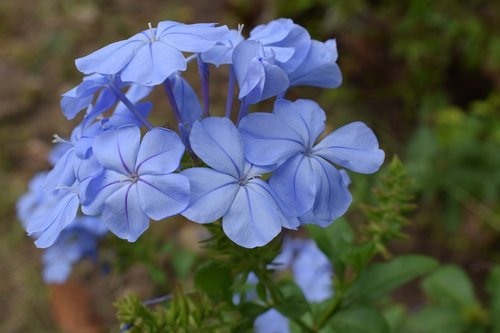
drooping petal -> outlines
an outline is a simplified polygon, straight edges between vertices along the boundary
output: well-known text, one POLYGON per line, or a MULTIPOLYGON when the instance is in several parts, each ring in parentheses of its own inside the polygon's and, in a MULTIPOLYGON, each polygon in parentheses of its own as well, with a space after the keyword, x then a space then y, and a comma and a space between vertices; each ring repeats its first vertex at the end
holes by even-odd
POLYGON ((97 136, 92 146, 94 154, 101 165, 108 169, 114 170, 123 174, 130 175, 135 171, 136 161, 140 143, 140 129, 136 126, 131 125, 122 127, 116 130, 109 130, 97 136))
POLYGON ((315 171, 311 163, 311 159, 302 154, 299 154, 288 160, 277 169, 272 175, 269 180, 271 186, 280 198, 289 209, 292 215, 297 216, 302 215, 313 207, 317 189, 317 184, 315 171))
POLYGON ((209 117, 195 123, 193 126, 190 137, 191 146, 196 155, 202 159, 206 164, 219 171, 232 176, 237 179, 241 177, 244 165, 243 144, 239 131, 229 119, 225 117, 209 117))
POLYGON ((278 99, 275 103, 273 111, 273 114, 280 118, 281 122, 285 123, 297 132, 300 136, 305 147, 312 148, 317 139, 325 129, 326 116, 324 111, 320 108, 318 104, 312 100, 300 99, 293 102, 283 99, 278 99))
POLYGON ((201 118, 202 111, 201 107, 200 102, 197 95, 189 83, 182 76, 178 75, 174 75, 170 77, 170 79, 173 87, 172 88, 175 98, 177 105, 179 109, 184 126, 190 129, 195 122, 201 118))
POLYGON ((124 40, 112 43, 82 58, 76 59, 75 63, 79 71, 86 74, 94 73, 107 74, 115 74, 122 70, 132 59, 139 48, 144 45, 147 41, 135 39, 130 39, 128 40, 124 40))
POLYGON ((58 188, 66 186, 71 186, 74 182, 76 178, 74 171, 74 166, 79 160, 75 153, 74 148, 71 148, 58 160, 53 169, 49 172, 45 178, 43 188, 47 193, 51 193, 57 190, 58 188))
POLYGON ((278 235, 286 221, 277 204, 269 193, 261 189, 269 185, 258 179, 254 179, 245 186, 241 186, 235 197, 233 204, 223 218, 222 224, 224 232, 232 241, 241 246, 247 248, 252 248, 265 245, 278 235))
POLYGON ((312 158, 311 160, 317 180, 317 193, 312 211, 315 216, 323 220, 327 221, 327 225, 339 217, 345 214, 352 201, 352 196, 345 185, 343 175, 328 162, 320 158, 312 158))
POLYGON ((83 201, 82 204, 82 210, 85 215, 97 215, 101 213, 104 207, 105 200, 113 193, 123 186, 127 185, 129 181, 127 177, 120 173, 112 170, 105 170, 102 174, 90 180, 88 185, 84 189, 86 193, 81 195, 83 201))
POLYGON ((235 48, 233 52, 233 66, 237 80, 241 88, 247 72, 252 59, 262 57, 264 56, 263 48, 261 44, 255 41, 244 41, 235 48))
POLYGON ((306 147, 297 131, 290 127, 274 114, 270 113, 255 112, 250 114, 242 119, 238 126, 244 143, 245 155, 248 160, 255 164, 262 165, 281 164, 287 159, 296 154, 305 151, 306 147))
POLYGON ((135 242, 144 231, 148 228, 150 220, 148 216, 143 211, 140 205, 138 192, 136 184, 131 184, 122 187, 115 192, 106 200, 102 216, 103 221, 111 232, 120 238, 128 240, 130 242, 135 242))
POLYGON ((379 149, 378 140, 371 129, 361 122, 353 122, 342 127, 333 132, 323 139, 319 144, 314 147, 313 154, 320 156, 338 165, 356 172, 368 174, 376 172, 383 163, 385 155, 383 150, 379 149))
MULTIPOLYGON (((259 101, 264 100, 271 97, 276 96, 286 91, 289 85, 288 77, 284 71, 277 65, 271 64, 265 61, 261 61, 263 66, 265 74, 265 79, 262 92, 262 95, 259 101)), ((254 102, 257 103, 258 101, 254 102)))
POLYGON ((79 207, 79 200, 77 194, 70 190, 66 190, 64 194, 59 197, 56 205, 51 209, 46 211, 46 213, 32 220, 27 226, 27 230, 28 234, 32 235, 36 234, 37 238, 35 245, 40 248, 46 248, 52 245, 56 241, 63 229, 67 227, 70 223, 74 221, 79 207))
POLYGON ((290 87, 295 86, 312 86, 326 88, 337 88, 342 82, 342 77, 340 69, 336 62, 338 54, 335 40, 330 40, 324 43, 313 40, 307 55, 301 63, 293 72, 289 74, 290 83, 290 87))
POLYGON ((170 173, 177 169, 185 149, 179 136, 172 130, 157 127, 146 133, 143 139, 138 152, 135 173, 139 175, 150 174, 163 174, 170 173))
POLYGON ((76 87, 63 94, 60 102, 60 106, 64 114, 68 120, 72 120, 76 117, 78 113, 92 103, 93 98, 92 94, 84 97, 80 97, 76 95, 77 86, 76 87))
POLYGON ((222 217, 229 209, 239 188, 237 181, 234 177, 228 175, 208 168, 190 168, 181 172, 189 179, 190 185, 190 201, 187 209, 182 212, 182 215, 195 222, 200 223, 210 223, 222 217))
POLYGON ((141 176, 137 183, 137 188, 139 196, 140 205, 145 213, 153 220, 160 220, 179 213, 185 209, 189 202, 190 188, 188 179, 184 176, 180 174, 165 174, 157 175, 147 174, 141 176))
POLYGON ((186 61, 182 53, 175 48, 160 41, 156 41, 148 44, 141 47, 130 62, 122 72, 121 77, 123 81, 128 81, 133 82, 147 86, 152 86, 160 84, 171 75, 177 71, 184 71, 186 68, 186 61))

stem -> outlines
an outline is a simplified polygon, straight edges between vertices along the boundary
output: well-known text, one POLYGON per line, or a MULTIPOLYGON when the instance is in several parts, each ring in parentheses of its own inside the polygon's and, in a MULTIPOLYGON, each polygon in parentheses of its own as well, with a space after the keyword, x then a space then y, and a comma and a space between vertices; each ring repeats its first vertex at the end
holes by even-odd
POLYGON ((343 294, 339 293, 335 296, 334 300, 327 309, 319 321, 317 325, 314 326, 313 331, 313 332, 317 332, 322 329, 331 317, 336 311, 341 302, 342 298, 342 295, 343 294))
POLYGON ((209 68, 208 64, 203 62, 200 55, 198 53, 197 59, 198 69, 201 81, 202 94, 203 106, 203 117, 208 117, 209 115, 209 68))
POLYGON ((229 67, 229 78, 227 96, 225 114, 226 117, 230 118, 232 112, 232 108, 233 102, 236 79, 232 64, 229 67))
POLYGON ((188 64, 197 58, 197 54, 193 54, 186 58, 186 63, 188 64))
POLYGON ((111 84, 110 87, 117 98, 137 117, 148 129, 152 129, 153 125, 138 111, 133 103, 127 98, 125 94, 113 84, 111 84))
POLYGON ((166 301, 172 300, 173 296, 172 294, 167 294, 169 295, 166 295, 148 300, 143 301, 143 304, 147 306, 150 306, 162 303, 166 301))
POLYGON ((248 110, 249 106, 246 102, 244 98, 241 102, 240 107, 239 113, 238 115, 237 124, 239 124, 240 120, 245 117, 248 113, 248 110))
POLYGON ((169 78, 167 78, 163 83, 164 89, 166 93, 170 103, 172 110, 172 112, 179 126, 180 126, 182 122, 182 118, 174 95, 171 82, 169 78))

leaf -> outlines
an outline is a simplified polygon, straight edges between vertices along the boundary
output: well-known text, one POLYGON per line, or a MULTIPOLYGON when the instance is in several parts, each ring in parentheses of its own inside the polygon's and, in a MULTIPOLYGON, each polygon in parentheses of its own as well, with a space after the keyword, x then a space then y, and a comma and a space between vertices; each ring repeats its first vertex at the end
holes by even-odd
POLYGON ((430 333, 459 333, 464 332, 464 323, 460 317, 460 313, 456 311, 453 307, 437 305, 433 305, 425 308, 409 318, 403 327, 399 332, 404 333, 423 333, 421 332, 430 333))
POLYGON ((347 291, 342 306, 347 307, 357 303, 371 303, 380 299, 402 285, 418 277, 426 274, 436 269, 439 266, 436 260, 423 256, 411 255, 398 257, 388 262, 371 265, 365 270, 347 291))
POLYGON ((196 254, 190 251, 184 250, 180 250, 173 254, 172 261, 172 265, 175 271, 178 278, 183 279, 187 278, 193 266, 197 259, 196 254))
POLYGON ((426 278, 422 283, 422 287, 428 298, 440 304, 449 304, 458 305, 466 307, 477 303, 472 284, 468 277, 463 270, 456 266, 450 265, 441 268, 426 278))
POLYGON ((232 285, 232 278, 230 270, 216 262, 212 261, 208 261, 208 262, 200 266, 195 275, 194 281, 196 287, 204 292, 208 295, 215 296, 222 296, 225 298, 229 299, 231 296, 230 286, 232 285))
POLYGON ((407 313, 405 306, 400 304, 392 304, 383 310, 383 315, 386 321, 391 329, 391 332, 395 332, 399 331, 405 320, 407 313))
POLYGON ((289 318, 297 318, 301 316, 309 310, 309 304, 303 294, 301 289, 292 281, 284 281, 279 284, 279 288, 283 296, 282 300, 278 301, 275 305, 276 310, 277 310, 285 316, 289 318))
POLYGON ((330 321, 328 326, 332 328, 335 333, 390 333, 391 331, 383 316, 375 309, 367 307, 362 307, 360 308, 345 310, 336 313, 330 321))

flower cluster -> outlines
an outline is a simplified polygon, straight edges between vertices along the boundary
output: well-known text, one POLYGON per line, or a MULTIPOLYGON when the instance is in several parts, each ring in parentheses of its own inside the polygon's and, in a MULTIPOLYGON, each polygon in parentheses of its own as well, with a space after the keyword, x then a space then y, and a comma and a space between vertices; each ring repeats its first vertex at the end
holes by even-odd
POLYGON ((188 24, 166 21, 126 39, 111 44, 75 61, 77 68, 86 75, 78 86, 63 94, 60 105, 67 119, 81 119, 69 139, 56 138, 57 145, 51 157, 53 169, 33 181, 30 196, 19 203, 19 215, 38 248, 58 247, 74 229, 89 229, 95 238, 103 227, 118 237, 134 242, 148 229, 151 220, 157 221, 179 214, 196 223, 209 223, 220 220, 225 234, 239 246, 250 248, 266 245, 284 228, 295 229, 306 223, 326 226, 345 213, 352 201, 348 188, 350 180, 345 169, 366 174, 376 172, 383 162, 384 155, 373 132, 361 121, 348 124, 320 138, 325 130, 326 114, 316 102, 302 99, 292 101, 285 99, 289 87, 304 85, 326 88, 338 88, 342 79, 338 65, 335 39, 324 42, 313 40, 305 29, 288 19, 279 19, 257 27, 245 38, 240 27, 237 31, 213 24, 188 24), (226 107, 223 117, 211 115, 209 82, 212 66, 228 68, 229 77, 226 107), (164 89, 178 128, 168 129, 152 124, 153 104, 146 99, 157 85, 164 89), (197 64, 201 83, 201 99, 182 75, 192 61, 197 64), (276 98, 272 112, 249 112, 250 107, 268 98, 276 98), (233 97, 238 86, 239 112, 233 114, 233 97), (82 218, 96 217, 86 221, 85 228, 78 227, 82 218))

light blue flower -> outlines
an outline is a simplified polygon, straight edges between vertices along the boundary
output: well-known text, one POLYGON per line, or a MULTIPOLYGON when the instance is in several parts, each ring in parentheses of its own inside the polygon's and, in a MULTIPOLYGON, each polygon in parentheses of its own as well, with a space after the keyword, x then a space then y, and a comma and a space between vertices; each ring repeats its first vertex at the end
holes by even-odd
POLYGON ((299 100, 292 102, 283 99, 276 101, 273 113, 252 113, 242 120, 239 127, 245 146, 245 152, 249 161, 258 165, 277 165, 278 167, 271 176, 269 182, 280 198, 295 216, 300 217, 311 211, 311 223, 328 224, 345 213, 352 200, 341 173, 331 163, 361 173, 372 173, 378 170, 384 159, 384 152, 379 149, 378 142, 372 131, 364 123, 356 122, 346 125, 330 134, 317 144, 315 143, 325 128, 325 113, 315 102, 308 100, 299 100))
POLYGON ((120 73, 121 79, 125 82, 133 82, 148 86, 152 86, 160 84, 172 74, 186 69, 186 60, 181 52, 191 52, 198 53, 207 51, 223 39, 228 30, 226 26, 217 27, 213 24, 192 24, 188 25, 171 21, 164 21, 159 23, 157 28, 150 28, 127 39, 110 44, 82 58, 76 60, 76 67, 85 74, 97 73, 104 74, 115 74, 120 73))
POLYGON ((306 29, 296 24, 290 19, 281 18, 254 28, 250 33, 249 40, 259 41, 267 52, 274 53, 277 64, 288 73, 294 70, 302 64, 309 50, 311 43, 311 39, 309 34, 306 29))
POLYGON ((95 259, 97 254, 98 239, 106 233, 107 229, 104 225, 98 218, 83 216, 77 218, 69 227, 62 231, 61 235, 53 245, 46 249, 42 257, 43 267, 43 278, 46 283, 64 283, 68 278, 71 272, 73 265, 84 258, 88 258, 95 259))
POLYGON ((102 219, 111 232, 123 239, 133 242, 148 228, 150 219, 160 220, 181 212, 187 205, 189 201, 189 181, 185 176, 173 173, 179 166, 180 160, 184 152, 184 147, 179 137, 175 132, 162 128, 155 128, 146 133, 141 143, 141 135, 139 127, 131 125, 108 131, 100 135, 95 139, 92 149, 97 160, 104 168, 104 172, 99 176, 91 180, 86 192, 87 196, 81 211, 88 215, 97 215, 102 213, 102 219))
POLYGON ((282 227, 295 228, 287 219, 275 198, 275 194, 268 184, 260 178, 262 174, 269 171, 265 168, 260 168, 247 162, 244 155, 242 139, 236 127, 228 118, 210 117, 195 123, 192 129, 190 139, 192 148, 196 155, 212 168, 191 168, 181 172, 188 177, 191 185, 191 198, 188 208, 181 213, 190 220, 200 223, 211 223, 222 217, 222 226, 226 235, 237 244, 243 247, 250 248, 267 244, 281 231, 282 227))
POLYGON ((280 312, 273 308, 270 309, 257 317, 254 323, 254 328, 256 333, 287 333, 291 332, 288 318, 281 314, 280 312))
POLYGON ((240 89, 238 98, 248 104, 254 104, 258 102, 285 92, 289 84, 288 76, 282 68, 274 64, 275 60, 275 55, 272 50, 266 52, 262 44, 256 41, 245 41, 238 45, 233 52, 233 66, 237 81, 240 89))

